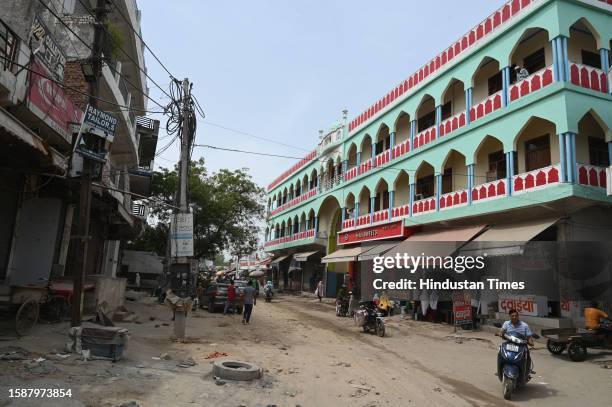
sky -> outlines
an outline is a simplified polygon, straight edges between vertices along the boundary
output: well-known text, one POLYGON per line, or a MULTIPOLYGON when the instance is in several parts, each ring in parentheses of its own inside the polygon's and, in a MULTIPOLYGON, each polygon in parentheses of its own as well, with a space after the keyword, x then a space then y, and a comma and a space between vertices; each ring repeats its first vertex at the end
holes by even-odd
MULTIPOLYGON (((504 0, 373 1, 353 0, 271 1, 139 0, 143 39, 174 76, 180 79, 187 77, 193 84, 193 91, 207 115, 197 124, 196 143, 300 158, 317 146, 319 129, 327 129, 342 118, 342 109, 348 109, 349 121, 502 5, 504 0), (243 133, 276 141, 276 143, 261 140, 243 133)), ((210 173, 223 168, 234 169, 247 168, 257 183, 264 187, 298 160, 268 157, 200 148, 195 148, 194 159, 203 156, 210 173)), ((145 57, 149 75, 160 85, 167 87, 169 76, 147 51, 145 57)), ((156 159, 156 167, 172 167, 179 157, 177 143, 156 159)), ((169 99, 150 82, 150 96, 165 105, 169 99)), ((159 110, 150 100, 149 110, 159 110)), ((166 144, 161 139, 158 148, 166 144)), ((166 134, 162 128, 160 138, 166 134)))

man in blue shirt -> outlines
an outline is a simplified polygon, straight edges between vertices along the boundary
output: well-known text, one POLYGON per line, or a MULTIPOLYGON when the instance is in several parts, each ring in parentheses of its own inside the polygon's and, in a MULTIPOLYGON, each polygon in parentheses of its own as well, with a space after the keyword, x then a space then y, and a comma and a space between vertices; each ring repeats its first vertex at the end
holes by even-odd
POLYGON ((533 347, 534 345, 533 338, 533 334, 529 327, 527 323, 519 320, 519 316, 518 312, 514 309, 509 311, 510 320, 503 323, 499 336, 503 336, 504 332, 509 334, 514 332, 522 335, 526 338, 529 345, 533 347))

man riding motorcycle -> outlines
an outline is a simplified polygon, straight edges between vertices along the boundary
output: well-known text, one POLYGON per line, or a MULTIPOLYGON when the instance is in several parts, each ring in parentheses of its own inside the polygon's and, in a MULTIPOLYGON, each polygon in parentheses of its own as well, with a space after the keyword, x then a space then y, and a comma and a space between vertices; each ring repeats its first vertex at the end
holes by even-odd
POLYGON ((273 286, 272 281, 267 281, 266 285, 264 287, 264 294, 267 302, 270 302, 271 298, 273 294, 273 286))

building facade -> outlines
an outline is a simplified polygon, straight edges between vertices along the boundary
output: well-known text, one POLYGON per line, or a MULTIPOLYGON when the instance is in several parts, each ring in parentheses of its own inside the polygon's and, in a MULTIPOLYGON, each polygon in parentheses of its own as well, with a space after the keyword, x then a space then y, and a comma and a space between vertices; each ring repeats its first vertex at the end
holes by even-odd
MULTIPOLYGON (((353 276, 361 253, 380 243, 402 240, 415 233, 478 225, 491 226, 554 219, 542 225, 540 239, 559 241, 609 240, 612 235, 612 198, 606 195, 606 169, 612 159, 612 97, 610 91, 610 49, 612 45, 612 6, 609 1, 581 0, 512 0, 493 13, 359 115, 336 126, 322 136, 318 148, 268 186, 266 250, 278 258, 281 273, 291 254, 303 258, 305 253, 318 258, 306 267, 327 285, 327 294, 333 296, 347 274, 353 276), (338 259, 324 260, 337 251, 338 259)), ((536 236, 519 236, 529 240, 536 236)))
MULTIPOLYGON (((4 285, 29 284, 56 278, 67 278, 74 275, 78 257, 78 227, 79 177, 83 161, 73 152, 75 140, 89 97, 90 89, 85 76, 85 68, 92 51, 95 19, 92 14, 97 1, 52 0, 43 2, 2 0, 0 4, 0 123, 2 198, 0 204, 0 282, 4 285)), ((145 74, 144 47, 140 37, 140 13, 134 0, 116 1, 108 4, 107 36, 102 74, 99 79, 98 108, 118 117, 118 127, 106 161, 93 186, 87 272, 89 276, 116 276, 122 242, 137 236, 148 214, 142 197, 147 195, 152 173, 159 122, 146 117, 148 89, 145 74)))

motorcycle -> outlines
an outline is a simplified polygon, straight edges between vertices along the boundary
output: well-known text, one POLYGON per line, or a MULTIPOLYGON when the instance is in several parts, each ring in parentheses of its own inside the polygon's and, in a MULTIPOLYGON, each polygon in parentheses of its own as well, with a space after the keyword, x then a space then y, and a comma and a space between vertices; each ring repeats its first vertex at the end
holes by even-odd
POLYGON ((363 331, 366 333, 372 330, 380 337, 384 337, 385 333, 385 326, 383 317, 384 317, 383 313, 376 305, 373 301, 361 301, 359 304, 359 309, 355 311, 354 316, 355 325, 362 327, 363 331))
POLYGON ((273 294, 272 289, 267 287, 264 289, 265 302, 271 302, 271 301, 273 294))
MULTIPOLYGON (((505 333, 501 335, 504 341, 499 348, 497 360, 497 375, 503 386, 503 397, 507 400, 511 399, 512 393, 520 386, 526 385, 531 380, 531 361, 528 346, 528 342, 526 337, 518 333, 505 333)), ((539 336, 534 334, 533 337, 537 339, 539 336)), ((494 324, 496 326, 501 327, 501 324, 494 324)))
POLYGON ((348 316, 349 303, 348 300, 344 299, 337 299, 336 302, 336 316, 340 317, 344 317, 348 316))

